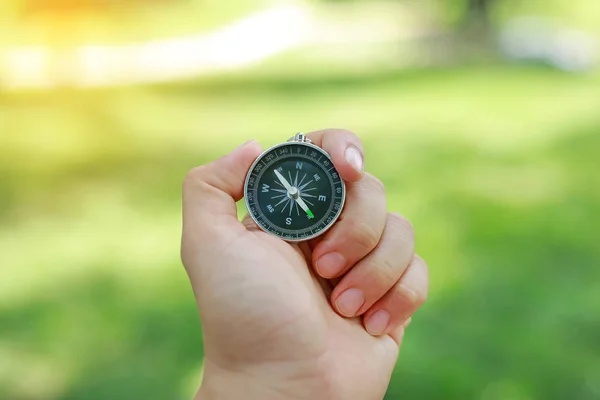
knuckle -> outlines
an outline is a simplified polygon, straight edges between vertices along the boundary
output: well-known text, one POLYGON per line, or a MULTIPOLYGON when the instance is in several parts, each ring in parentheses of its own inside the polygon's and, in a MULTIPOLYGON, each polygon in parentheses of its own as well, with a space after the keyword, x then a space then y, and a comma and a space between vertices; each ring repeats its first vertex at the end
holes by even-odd
POLYGON ((422 265, 420 266, 426 271, 424 272, 428 272, 428 266, 424 259, 420 256, 418 254, 414 254, 413 257, 413 263, 418 264, 422 265))
POLYGON ((399 283, 396 288, 396 301, 404 308, 412 310, 415 310, 425 303, 426 299, 426 294, 409 287, 402 283, 399 283))
POLYGON ((428 291, 417 291, 417 303, 419 307, 423 305, 427 300, 428 295, 427 292, 428 291))
POLYGON ((376 191, 377 193, 385 196, 386 191, 384 183, 377 177, 369 173, 366 173, 366 180, 368 183, 370 187, 368 188, 372 191, 376 191))
POLYGON ((185 177, 183 183, 183 187, 185 188, 187 187, 191 187, 196 185, 203 180, 202 178, 205 174, 205 167, 203 166, 197 166, 188 171, 188 172, 185 177))
POLYGON ((427 278, 429 275, 429 268, 427 264, 423 259, 423 258, 416 254, 414 254, 413 257, 413 263, 417 265, 419 265, 422 270, 422 272, 427 278))
POLYGON ((381 232, 380 232, 371 224, 365 221, 354 220, 349 227, 349 231, 352 237, 354 242, 368 251, 374 249, 377 245, 379 241, 381 232))
POLYGON ((402 215, 398 213, 389 213, 388 218, 389 224, 400 230, 403 234, 404 232, 409 239, 414 239, 415 235, 414 228, 411 222, 407 218, 402 215))
POLYGON ((401 269, 394 263, 390 260, 386 259, 380 259, 376 264, 375 272, 377 277, 377 280, 381 286, 386 288, 386 291, 393 287, 393 286, 398 280, 401 274, 401 269))

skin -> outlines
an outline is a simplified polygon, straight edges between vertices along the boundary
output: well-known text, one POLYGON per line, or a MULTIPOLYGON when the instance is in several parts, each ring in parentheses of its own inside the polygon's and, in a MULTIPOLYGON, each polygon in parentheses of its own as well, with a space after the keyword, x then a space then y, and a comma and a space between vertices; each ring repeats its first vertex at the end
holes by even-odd
POLYGON ((203 327, 205 358, 204 379, 196 399, 381 399, 385 394, 406 328, 412 315, 426 300, 428 289, 428 273, 426 263, 414 253, 414 233, 411 225, 402 215, 387 213, 384 186, 376 177, 364 172, 363 145, 356 135, 346 130, 328 129, 308 134, 314 143, 329 153, 337 170, 347 183, 347 200, 340 218, 328 232, 310 242, 290 244, 262 231, 247 217, 239 223, 235 202, 242 198, 245 176, 252 163, 261 152, 260 145, 252 140, 212 163, 192 169, 185 179, 183 191, 183 217, 182 258, 194 291, 203 327))

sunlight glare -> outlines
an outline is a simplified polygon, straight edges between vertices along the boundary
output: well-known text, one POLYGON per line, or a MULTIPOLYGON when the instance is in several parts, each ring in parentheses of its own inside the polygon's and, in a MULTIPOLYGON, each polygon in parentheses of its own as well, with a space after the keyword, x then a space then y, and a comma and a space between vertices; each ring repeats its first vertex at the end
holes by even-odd
POLYGON ((39 88, 49 88, 65 84, 77 87, 95 87, 160 82, 189 78, 217 72, 242 68, 259 62, 271 56, 306 43, 310 33, 310 20, 305 9, 297 6, 285 6, 262 11, 207 34, 152 41, 144 43, 115 46, 88 45, 61 52, 45 47, 14 48, 7 52, 2 70, 5 84, 8 89, 39 88))

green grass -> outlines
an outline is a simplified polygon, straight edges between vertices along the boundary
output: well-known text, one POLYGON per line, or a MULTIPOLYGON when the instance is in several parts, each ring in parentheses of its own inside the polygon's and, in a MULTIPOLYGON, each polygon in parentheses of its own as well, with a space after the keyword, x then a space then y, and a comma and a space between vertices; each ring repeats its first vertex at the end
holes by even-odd
POLYGON ((201 332, 192 294, 179 260, 180 184, 187 170, 223 154, 251 137, 268 146, 296 133, 326 127, 347 127, 358 133, 365 143, 368 170, 382 178, 388 190, 389 209, 406 215, 415 223, 418 250, 431 265, 431 299, 411 324, 387 398, 586 399, 600 397, 600 351, 597 345, 600 332, 600 248, 597 244, 600 215, 600 181, 597 158, 600 153, 600 78, 595 75, 569 75, 545 69, 506 67, 465 67, 443 70, 365 73, 360 71, 312 75, 293 70, 269 76, 254 72, 174 85, 81 92, 68 91, 22 95, 14 94, 1 97, 0 223, 0 399, 44 399, 189 398, 199 379, 202 355, 201 332))

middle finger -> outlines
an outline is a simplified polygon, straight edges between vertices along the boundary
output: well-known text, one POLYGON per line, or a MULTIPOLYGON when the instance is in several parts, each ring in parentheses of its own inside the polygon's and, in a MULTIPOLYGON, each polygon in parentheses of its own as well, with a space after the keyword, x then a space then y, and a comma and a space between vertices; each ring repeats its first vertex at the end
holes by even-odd
POLYGON ((385 190, 381 181, 372 175, 367 173, 361 180, 347 184, 347 195, 345 207, 338 221, 325 235, 314 249, 312 257, 316 272, 321 276, 329 279, 341 276, 352 266, 372 251, 378 243, 382 235, 385 226, 387 213, 386 208, 385 190))

